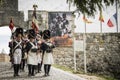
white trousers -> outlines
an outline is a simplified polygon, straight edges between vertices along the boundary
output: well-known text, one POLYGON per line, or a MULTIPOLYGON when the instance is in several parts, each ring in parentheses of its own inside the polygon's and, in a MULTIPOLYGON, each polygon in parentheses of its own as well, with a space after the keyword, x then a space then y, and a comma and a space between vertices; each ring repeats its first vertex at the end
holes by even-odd
POLYGON ((30 51, 29 51, 27 59, 27 64, 36 65, 38 64, 37 58, 37 54, 30 51))
POLYGON ((14 60, 14 64, 20 64, 21 62, 22 53, 21 49, 16 49, 13 56, 14 60))
POLYGON ((46 53, 45 51, 43 59, 43 64, 54 64, 54 62, 52 53, 46 53))

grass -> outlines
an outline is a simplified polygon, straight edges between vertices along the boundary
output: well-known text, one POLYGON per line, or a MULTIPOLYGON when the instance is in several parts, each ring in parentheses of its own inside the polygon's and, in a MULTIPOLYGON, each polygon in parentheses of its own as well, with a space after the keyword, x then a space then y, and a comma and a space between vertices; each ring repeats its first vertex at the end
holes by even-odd
POLYGON ((83 71, 78 71, 74 72, 74 70, 67 67, 62 66, 60 65, 54 64, 53 66, 57 68, 61 69, 70 73, 72 73, 81 77, 86 78, 88 79, 89 80, 93 80, 93 79, 89 79, 88 78, 92 78, 92 77, 97 79, 94 79, 94 80, 117 80, 112 77, 104 75, 100 75, 93 73, 92 74, 90 73, 85 74, 83 71))
POLYGON ((73 70, 67 67, 62 66, 54 64, 53 66, 55 67, 63 70, 71 73, 73 72, 73 70))
POLYGON ((106 80, 117 80, 112 77, 104 75, 105 76, 99 76, 102 77, 106 80))

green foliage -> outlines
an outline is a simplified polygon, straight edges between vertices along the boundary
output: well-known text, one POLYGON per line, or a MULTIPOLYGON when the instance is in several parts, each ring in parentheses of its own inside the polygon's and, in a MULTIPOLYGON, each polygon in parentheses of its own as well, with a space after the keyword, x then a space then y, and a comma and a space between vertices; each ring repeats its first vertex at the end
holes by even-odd
POLYGON ((0 7, 7 1, 5 0, 0 0, 0 7))
POLYGON ((2 0, 0 0, 0 6, 2 4, 2 0))
POLYGON ((102 77, 106 80, 117 80, 114 78, 109 76, 103 75, 99 77, 102 77))
POLYGON ((77 10, 75 10, 79 13, 85 14, 89 16, 94 16, 97 11, 97 10, 101 10, 103 7, 103 5, 107 6, 114 5, 112 4, 116 3, 120 4, 120 0, 67 0, 67 3, 75 4, 73 5, 76 6, 77 10))
POLYGON ((56 64, 52 65, 57 68, 61 69, 65 71, 73 72, 73 70, 67 67, 58 65, 56 64))
POLYGON ((109 76, 103 75, 99 75, 95 73, 89 73, 85 74, 83 71, 78 71, 74 72, 74 70, 70 68, 63 66, 55 64, 53 66, 60 69, 77 75, 79 74, 91 76, 95 76, 99 79, 96 80, 117 80, 114 78, 109 76))

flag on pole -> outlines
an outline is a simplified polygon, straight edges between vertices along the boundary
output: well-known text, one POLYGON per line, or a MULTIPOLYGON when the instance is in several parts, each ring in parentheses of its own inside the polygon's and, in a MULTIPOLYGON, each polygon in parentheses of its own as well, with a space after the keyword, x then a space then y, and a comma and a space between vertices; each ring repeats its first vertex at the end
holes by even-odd
POLYGON ((10 22, 9 27, 11 30, 12 31, 14 27, 14 24, 12 18, 11 18, 10 22))
POLYGON ((88 20, 85 16, 84 14, 83 19, 83 21, 86 23, 92 23, 92 21, 88 20))
POLYGON ((108 20, 107 24, 109 27, 113 27, 117 25, 117 13, 116 13, 108 20))
POLYGON ((99 21, 104 22, 104 17, 103 19, 102 11, 100 11, 99 21))
POLYGON ((32 25, 32 27, 35 31, 37 34, 39 30, 38 26, 38 23, 36 13, 35 9, 33 12, 32 25))

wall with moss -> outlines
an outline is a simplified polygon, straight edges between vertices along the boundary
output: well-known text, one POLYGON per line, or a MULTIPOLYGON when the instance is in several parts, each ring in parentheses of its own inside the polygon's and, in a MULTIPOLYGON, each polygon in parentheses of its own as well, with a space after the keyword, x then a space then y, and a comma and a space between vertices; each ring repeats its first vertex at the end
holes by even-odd
MULTIPOLYGON (((89 33, 87 34, 86 35, 86 46, 87 62, 87 71, 90 73, 94 73, 110 75, 114 77, 120 78, 120 48, 120 33, 105 33, 101 34, 97 33, 89 33)), ((74 59, 73 47, 56 47, 54 50, 54 57, 55 63, 61 65, 69 67, 73 69, 74 69, 74 61, 73 57, 74 59)), ((78 52, 76 52, 76 56, 77 60, 76 58, 77 66, 77 71, 84 70, 84 59, 83 55, 84 57, 84 52, 82 51, 78 52)), ((83 35, 82 33, 81 35, 83 35)))

